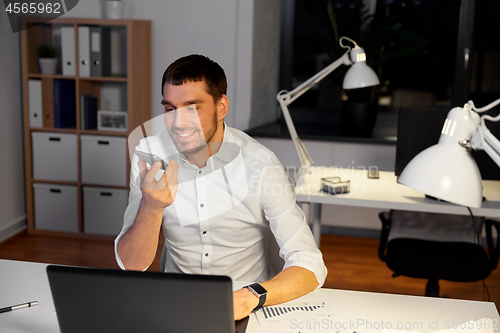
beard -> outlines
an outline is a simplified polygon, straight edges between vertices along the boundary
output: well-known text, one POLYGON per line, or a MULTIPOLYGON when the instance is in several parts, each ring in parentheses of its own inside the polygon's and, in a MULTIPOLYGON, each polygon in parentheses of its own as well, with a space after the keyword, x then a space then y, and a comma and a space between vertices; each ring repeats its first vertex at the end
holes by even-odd
POLYGON ((192 141, 186 142, 180 142, 173 138, 176 137, 175 131, 179 130, 182 131, 186 131, 188 128, 183 128, 173 127, 169 129, 169 133, 175 145, 179 151, 186 155, 194 154, 200 151, 204 148, 210 143, 218 128, 218 123, 217 118, 215 112, 214 113, 211 125, 204 134, 202 129, 194 129, 196 133, 197 138, 192 141))

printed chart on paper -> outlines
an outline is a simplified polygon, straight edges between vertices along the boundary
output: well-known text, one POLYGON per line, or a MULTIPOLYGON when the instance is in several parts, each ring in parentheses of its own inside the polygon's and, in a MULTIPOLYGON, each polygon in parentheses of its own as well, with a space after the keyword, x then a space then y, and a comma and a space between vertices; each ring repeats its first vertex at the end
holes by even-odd
POLYGON ((335 322, 339 319, 330 302, 326 300, 298 301, 297 300, 273 306, 265 307, 256 313, 257 318, 261 329, 264 332, 289 333, 310 333, 333 332, 341 333, 340 330, 335 329, 335 322))

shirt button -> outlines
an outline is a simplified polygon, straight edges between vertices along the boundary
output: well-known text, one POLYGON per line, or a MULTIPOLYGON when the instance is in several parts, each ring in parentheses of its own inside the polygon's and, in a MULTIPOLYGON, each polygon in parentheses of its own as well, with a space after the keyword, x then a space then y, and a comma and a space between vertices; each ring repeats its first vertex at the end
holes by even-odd
POLYGON ((209 254, 207 253, 205 253, 205 255, 207 258, 209 254))
POLYGON ((206 234, 207 232, 208 231, 203 231, 203 234, 206 234))
POLYGON ((204 205, 205 204, 200 204, 200 208, 201 206, 203 209, 204 205))
POLYGON ((201 174, 203 172, 200 170, 199 169, 198 174, 201 174))

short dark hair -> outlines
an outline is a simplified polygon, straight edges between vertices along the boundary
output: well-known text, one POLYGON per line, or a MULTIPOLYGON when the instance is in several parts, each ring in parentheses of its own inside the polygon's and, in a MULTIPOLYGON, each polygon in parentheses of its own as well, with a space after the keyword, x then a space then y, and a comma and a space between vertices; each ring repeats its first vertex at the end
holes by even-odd
POLYGON ((193 54, 180 58, 167 67, 163 75, 161 90, 163 96, 163 90, 166 83, 174 85, 181 85, 187 82, 192 82, 205 81, 207 88, 207 92, 213 97, 214 103, 218 102, 223 95, 227 94, 227 82, 225 73, 219 64, 213 61, 206 56, 193 54))

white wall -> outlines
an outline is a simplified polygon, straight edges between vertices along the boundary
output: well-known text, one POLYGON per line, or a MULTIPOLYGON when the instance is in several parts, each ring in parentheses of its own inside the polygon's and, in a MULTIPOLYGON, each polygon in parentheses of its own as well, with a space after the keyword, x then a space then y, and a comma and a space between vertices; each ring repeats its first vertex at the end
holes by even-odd
POLYGON ((26 217, 24 192, 23 141, 22 122, 21 91, 20 86, 21 78, 19 49, 20 51, 19 33, 13 34, 2 2, 0 17, 0 43, 2 47, 0 53, 0 178, 0 242, 26 228, 26 217))
POLYGON ((252 77, 251 112, 244 114, 243 124, 249 124, 248 128, 254 128, 279 118, 281 111, 278 103, 276 99, 276 95, 279 90, 279 59, 280 21, 280 1, 272 0, 254 0, 253 52, 252 73, 252 77))

